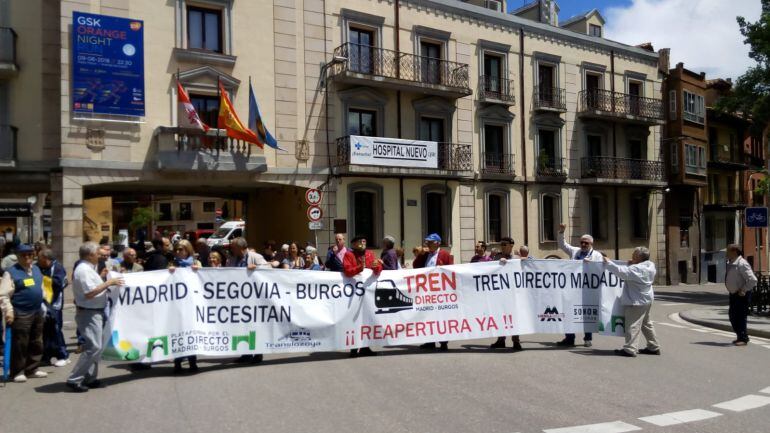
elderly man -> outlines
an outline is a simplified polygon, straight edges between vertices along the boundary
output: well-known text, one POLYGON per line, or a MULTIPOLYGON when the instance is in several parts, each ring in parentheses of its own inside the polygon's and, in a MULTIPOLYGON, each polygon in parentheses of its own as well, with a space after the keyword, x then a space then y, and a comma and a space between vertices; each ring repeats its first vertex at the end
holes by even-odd
MULTIPOLYGON (((381 259, 377 259, 371 252, 366 249, 366 239, 362 236, 357 236, 352 241, 352 250, 347 251, 343 260, 344 275, 347 277, 352 277, 364 271, 364 269, 371 269, 375 275, 379 275, 383 269, 383 263, 381 259)), ((351 349, 350 353, 350 357, 354 358, 360 356, 373 356, 377 354, 368 347, 364 347, 359 349, 351 349)))
POLYGON ((521 245, 519 249, 519 255, 520 259, 524 260, 525 259, 535 259, 530 254, 528 246, 524 245, 521 245))
MULTIPOLYGON (((413 268, 419 268, 441 266, 454 264, 452 256, 446 251, 440 248, 442 240, 440 236, 436 233, 431 233, 424 240, 427 247, 427 252, 424 252, 415 258, 413 262, 413 268)), ((420 346, 421 349, 430 349, 432 350, 436 348, 435 343, 425 343, 420 346)), ((448 351, 448 342, 443 340, 440 344, 440 350, 444 351, 448 351)))
POLYGON ((56 367, 64 367, 70 363, 69 356, 66 346, 66 342, 62 332, 63 324, 63 290, 68 285, 65 267, 55 260, 52 250, 44 248, 39 251, 37 264, 43 275, 44 300, 46 308, 46 316, 43 339, 44 343, 44 354, 43 359, 49 360, 50 364, 56 367))
POLYGON ((328 271, 341 272, 343 271, 343 260, 348 250, 345 245, 345 236, 342 232, 335 235, 335 244, 330 247, 327 253, 325 264, 325 266, 328 271))
POLYGON ((262 255, 253 251, 248 249, 248 244, 245 238, 240 237, 232 240, 229 247, 230 249, 230 256, 227 261, 227 267, 243 267, 249 270, 253 270, 258 268, 263 269, 270 269, 271 265, 265 259, 262 255))
POLYGON ((99 387, 101 383, 97 380, 98 370, 98 363, 102 355, 104 341, 103 330, 106 324, 106 317, 105 310, 107 303, 107 290, 113 286, 122 286, 125 281, 121 278, 114 278, 103 281, 101 275, 96 271, 99 261, 98 246, 92 242, 87 242, 79 248, 80 263, 76 266, 73 275, 72 290, 77 308, 75 318, 77 328, 84 341, 84 348, 67 381, 67 385, 73 392, 86 392, 91 388, 99 387))
POLYGON ((384 248, 381 254, 381 258, 383 270, 399 270, 399 263, 397 254, 395 248, 395 237, 387 235, 383 240, 383 244, 384 248))
MULTIPOLYGON (((495 255, 493 259, 499 261, 501 265, 505 265, 507 261, 518 258, 517 256, 513 254, 514 240, 510 237, 502 237, 500 240, 500 245, 501 251, 495 255)), ((505 349, 505 336, 501 336, 488 348, 492 350, 497 349, 505 349)), ((513 351, 519 351, 523 350, 520 341, 520 337, 517 335, 512 335, 513 351)))
POLYGON ((16 252, 18 262, 6 269, 0 282, 0 305, 5 314, 5 320, 7 324, 12 326, 11 375, 16 383, 26 382, 28 377, 37 378, 47 377, 47 373, 39 370, 44 348, 43 344, 44 314, 42 307, 43 297, 43 275, 39 267, 33 264, 34 250, 32 246, 23 244, 17 247, 16 252))
POLYGON ((650 317, 650 312, 654 298, 653 284, 656 273, 656 268, 653 262, 649 260, 650 254, 648 249, 644 247, 636 247, 627 266, 618 265, 606 257, 603 257, 604 264, 607 269, 625 282, 621 297, 621 301, 625 311, 625 343, 622 349, 616 349, 615 353, 620 356, 631 357, 636 357, 637 353, 653 355, 660 355, 660 348, 656 338, 654 327, 650 317), (637 351, 637 341, 641 330, 647 341, 647 347, 637 351))
POLYGON ((99 264, 98 262, 97 272, 102 273, 104 269, 107 269, 107 272, 113 271, 120 272, 120 264, 115 260, 111 258, 112 252, 112 247, 108 244, 102 244, 99 248, 99 264))
POLYGON ((729 293, 729 308, 728 312, 730 321, 737 338, 733 343, 735 346, 746 346, 749 341, 749 337, 747 331, 747 320, 752 292, 757 284, 757 279, 750 265, 742 256, 742 252, 737 244, 732 244, 727 246, 726 252, 727 260, 727 267, 725 277, 725 285, 729 293))
POLYGON ((143 272, 144 270, 142 266, 136 262, 137 256, 136 250, 132 248, 127 248, 123 250, 123 261, 120 267, 120 273, 128 273, 143 272))
MULTIPOLYGON (((573 260, 583 260, 599 262, 603 262, 603 257, 601 253, 593 249, 593 244, 594 240, 592 236, 588 234, 584 234, 580 239, 580 247, 575 247, 567 243, 565 239, 564 233, 566 226, 565 224, 560 224, 558 235, 558 240, 560 248, 573 260)), ((575 347, 575 334, 568 332, 563 340, 556 344, 560 347, 575 347)), ((592 347, 592 333, 586 332, 584 336, 584 347, 592 347)))

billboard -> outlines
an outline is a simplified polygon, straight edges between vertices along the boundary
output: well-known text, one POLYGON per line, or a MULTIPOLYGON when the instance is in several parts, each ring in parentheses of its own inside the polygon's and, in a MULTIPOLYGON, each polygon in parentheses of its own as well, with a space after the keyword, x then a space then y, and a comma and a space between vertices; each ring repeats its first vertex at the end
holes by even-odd
POLYGON ((143 22, 138 20, 78 12, 73 12, 72 30, 72 111, 77 113, 102 114, 143 117, 145 113, 143 22))

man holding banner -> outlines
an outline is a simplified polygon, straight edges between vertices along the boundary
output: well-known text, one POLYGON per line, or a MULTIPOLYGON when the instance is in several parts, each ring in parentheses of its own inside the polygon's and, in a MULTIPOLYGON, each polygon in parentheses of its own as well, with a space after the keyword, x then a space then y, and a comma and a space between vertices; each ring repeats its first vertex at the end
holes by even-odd
MULTIPOLYGON (((413 265, 415 269, 420 268, 450 265, 454 264, 452 256, 446 251, 441 249, 440 245, 442 241, 441 237, 436 232, 428 235, 425 239, 428 251, 415 258, 413 265)), ((421 349, 435 349, 435 343, 425 343, 420 346, 421 349)), ((444 351, 448 350, 448 341, 440 341, 440 350, 444 351)))
MULTIPOLYGON (((366 249, 366 239, 362 236, 358 236, 351 241, 352 251, 348 250, 345 254, 343 262, 344 273, 346 277, 352 277, 364 271, 364 269, 372 269, 375 275, 379 275, 383 269, 383 264, 381 259, 377 259, 371 252, 366 249)), ((354 358, 360 356, 375 356, 377 353, 366 347, 358 349, 351 349, 350 356, 354 358)))

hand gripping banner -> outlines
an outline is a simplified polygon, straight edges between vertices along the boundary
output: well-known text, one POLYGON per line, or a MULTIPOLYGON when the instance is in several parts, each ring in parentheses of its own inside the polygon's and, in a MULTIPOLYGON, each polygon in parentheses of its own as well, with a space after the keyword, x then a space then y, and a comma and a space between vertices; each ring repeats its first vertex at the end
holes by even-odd
POLYGON ((245 354, 331 351, 373 346, 416 344, 437 341, 462 340, 531 333, 599 332, 621 336, 624 332, 623 309, 619 301, 623 282, 605 270, 602 263, 556 260, 512 260, 504 265, 493 262, 383 272, 378 278, 368 270, 354 278, 346 278, 341 273, 297 270, 248 270, 241 268, 204 268, 196 271, 186 268, 123 275, 126 286, 113 289, 111 294, 113 305, 105 358, 128 361, 158 361, 194 354, 221 357, 232 357, 245 354))

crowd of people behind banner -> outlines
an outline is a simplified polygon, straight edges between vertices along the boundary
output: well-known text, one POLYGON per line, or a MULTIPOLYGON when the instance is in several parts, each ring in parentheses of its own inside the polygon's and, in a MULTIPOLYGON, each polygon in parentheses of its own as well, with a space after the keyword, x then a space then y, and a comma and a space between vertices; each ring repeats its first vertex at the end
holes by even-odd
MULTIPOLYGON (((79 357, 67 381, 67 386, 76 393, 99 387, 98 364, 108 336, 103 332, 109 316, 108 289, 124 284, 123 278, 109 278, 111 270, 120 274, 166 269, 171 273, 182 266, 196 270, 202 267, 242 267, 250 270, 274 268, 340 272, 351 278, 369 268, 378 276, 382 270, 405 269, 404 250, 396 247, 396 239, 391 236, 384 237, 379 258, 367 246, 367 239, 362 236, 352 238, 349 248, 344 234, 336 234, 334 243, 321 258, 315 246, 289 242, 278 247, 275 241, 266 241, 261 253, 249 247, 244 237, 233 239, 228 246, 209 247, 204 238, 193 243, 186 239, 172 239, 156 234, 152 242, 135 244, 123 249, 119 258, 108 243, 85 242, 79 249, 79 259, 72 268, 70 285, 65 267, 56 260, 50 248, 37 244, 33 246, 17 243, 0 244, 3 255, 0 265, 0 306, 4 324, 12 329, 11 351, 10 370, 14 382, 26 382, 28 378, 43 378, 49 375, 39 368, 45 362, 58 368, 70 364, 70 357, 63 332, 64 289, 70 286, 74 299, 79 357)), ((566 242, 564 234, 565 225, 561 225, 558 236, 559 246, 569 259, 602 262, 607 270, 624 280, 621 302, 625 309, 625 345, 614 352, 619 356, 635 357, 639 354, 660 355, 660 348, 650 316, 656 270, 647 248, 637 247, 626 265, 617 264, 593 248, 593 237, 582 235, 578 248, 566 242), (643 349, 636 348, 641 333, 647 342, 643 349)), ((751 293, 757 280, 736 244, 727 247, 728 262, 725 283, 730 295, 730 319, 737 336, 734 345, 745 346, 748 341, 746 323, 751 293)), ((434 267, 454 264, 454 258, 442 246, 442 238, 436 233, 427 236, 422 244, 413 248, 412 268, 434 267)), ((514 239, 504 236, 497 243, 500 249, 487 252, 488 244, 482 241, 477 242, 471 263, 496 261, 502 264, 515 259, 533 259, 524 245, 514 252, 514 239)), ((182 373, 185 360, 190 371, 198 371, 196 356, 174 359, 174 373, 182 373)), ((568 333, 556 346, 575 347, 576 335, 568 333)), ((369 347, 351 350, 350 357, 377 355, 369 347)), ((236 362, 255 363, 262 361, 262 355, 243 355, 236 362)), ((498 337, 489 350, 506 348, 506 337, 498 337)), ((512 335, 513 351, 523 350, 518 335, 512 335)), ((585 333, 583 342, 585 347, 592 347, 592 333, 585 333)), ((420 349, 437 349, 436 343, 425 343, 420 349)), ((448 351, 448 342, 439 342, 438 350, 448 351)), ((150 364, 135 363, 134 369, 148 369, 150 364)))

